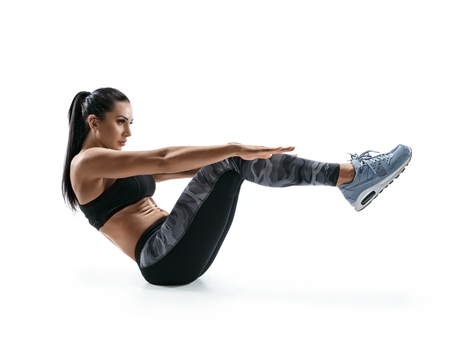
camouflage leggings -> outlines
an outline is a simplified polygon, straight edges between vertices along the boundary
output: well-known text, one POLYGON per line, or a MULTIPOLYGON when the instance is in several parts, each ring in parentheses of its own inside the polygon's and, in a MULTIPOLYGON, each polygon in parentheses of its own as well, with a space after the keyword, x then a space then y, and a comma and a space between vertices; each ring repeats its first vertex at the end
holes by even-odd
POLYGON ((136 260, 143 276, 150 283, 160 285, 178 285, 190 283, 206 272, 216 256, 232 222, 241 184, 244 180, 268 187, 284 187, 296 185, 320 185, 335 186, 339 175, 339 165, 308 160, 289 155, 279 154, 267 159, 247 161, 235 156, 202 168, 190 182, 185 189, 167 218, 159 221, 147 229, 136 246, 136 260))

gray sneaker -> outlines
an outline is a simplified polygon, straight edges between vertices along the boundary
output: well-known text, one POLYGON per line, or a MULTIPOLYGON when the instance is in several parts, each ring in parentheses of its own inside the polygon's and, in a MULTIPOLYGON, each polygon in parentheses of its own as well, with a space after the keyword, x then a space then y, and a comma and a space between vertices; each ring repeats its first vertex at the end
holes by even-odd
POLYGON ((387 154, 382 154, 372 157, 370 154, 371 150, 365 152, 360 155, 351 154, 351 161, 354 166, 356 174, 354 180, 349 183, 340 185, 339 188, 349 203, 354 207, 356 211, 360 211, 367 206, 396 178, 402 173, 411 160, 412 154, 411 148, 403 145, 399 145, 387 154))

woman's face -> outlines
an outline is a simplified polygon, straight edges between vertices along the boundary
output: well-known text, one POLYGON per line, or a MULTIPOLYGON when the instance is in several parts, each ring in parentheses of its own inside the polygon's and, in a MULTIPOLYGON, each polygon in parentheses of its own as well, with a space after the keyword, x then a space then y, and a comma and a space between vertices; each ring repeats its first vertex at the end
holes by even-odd
POLYGON ((94 132, 96 141, 103 147, 116 150, 122 150, 126 143, 128 137, 132 136, 130 126, 133 120, 132 108, 130 102, 116 102, 113 111, 106 113, 104 120, 97 120, 94 132))

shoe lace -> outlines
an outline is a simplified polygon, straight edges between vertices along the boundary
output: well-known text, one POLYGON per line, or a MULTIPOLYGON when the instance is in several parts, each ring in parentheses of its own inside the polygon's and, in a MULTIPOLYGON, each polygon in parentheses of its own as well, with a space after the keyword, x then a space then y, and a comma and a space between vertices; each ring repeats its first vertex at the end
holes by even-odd
POLYGON ((365 165, 369 166, 374 173, 376 173, 376 172, 372 165, 378 161, 385 160, 389 159, 389 156, 386 154, 382 154, 375 156, 373 156, 369 153, 373 152, 374 153, 379 153, 379 152, 371 150, 369 150, 359 155, 355 154, 348 154, 352 157, 350 161, 354 160, 358 160, 361 164, 361 168, 365 165))

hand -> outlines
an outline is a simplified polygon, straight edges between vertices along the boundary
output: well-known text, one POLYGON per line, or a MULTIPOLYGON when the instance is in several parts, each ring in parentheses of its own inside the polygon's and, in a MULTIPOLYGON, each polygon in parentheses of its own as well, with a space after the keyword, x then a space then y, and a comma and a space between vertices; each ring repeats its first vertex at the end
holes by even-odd
POLYGON ((263 159, 267 159, 271 157, 276 154, 291 152, 296 148, 292 146, 286 147, 268 147, 262 146, 246 145, 238 144, 238 151, 237 155, 243 159, 246 160, 263 159))

